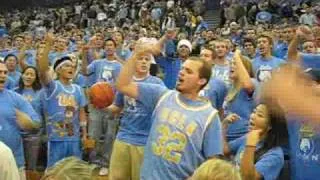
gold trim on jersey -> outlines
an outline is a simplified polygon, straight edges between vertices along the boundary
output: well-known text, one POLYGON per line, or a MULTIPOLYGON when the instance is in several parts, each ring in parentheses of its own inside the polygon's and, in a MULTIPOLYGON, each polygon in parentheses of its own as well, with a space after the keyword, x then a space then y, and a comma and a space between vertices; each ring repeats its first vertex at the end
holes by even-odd
POLYGON ((207 103, 203 105, 198 107, 193 107, 186 104, 179 99, 179 97, 180 93, 176 93, 175 98, 178 105, 187 110, 194 111, 199 111, 204 110, 210 107, 211 107, 211 105, 207 100, 203 99, 203 102, 207 103))

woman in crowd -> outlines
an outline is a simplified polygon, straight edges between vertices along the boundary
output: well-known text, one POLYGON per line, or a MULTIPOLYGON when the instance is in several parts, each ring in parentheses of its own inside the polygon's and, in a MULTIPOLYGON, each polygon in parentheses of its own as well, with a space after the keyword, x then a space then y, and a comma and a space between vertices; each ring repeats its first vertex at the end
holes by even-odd
MULTIPOLYGON (((250 117, 249 131, 247 135, 225 144, 224 151, 224 155, 235 155, 235 161, 240 170, 243 180, 263 179, 268 180, 272 180, 277 179, 284 164, 284 155, 281 146, 285 145, 288 141, 288 134, 286 121, 284 112, 282 111, 280 106, 274 103, 272 107, 265 104, 258 105, 250 117)), ((222 121, 224 130, 228 127, 229 124, 237 120, 235 116, 230 115, 222 121)))
POLYGON ((250 78, 249 72, 251 67, 247 65, 249 63, 244 64, 239 50, 237 50, 234 56, 233 61, 231 65, 229 78, 230 78, 232 84, 225 99, 224 106, 225 117, 230 116, 238 117, 239 120, 230 125, 227 130, 227 140, 229 141, 234 140, 243 136, 248 132, 249 119, 251 113, 255 107, 255 101, 257 100, 257 96, 258 84, 256 80, 250 78))
MULTIPOLYGON (((27 66, 22 72, 21 78, 20 78, 18 86, 15 90, 18 94, 22 95, 32 106, 41 118, 42 116, 42 111, 41 94, 41 85, 38 73, 38 71, 35 67, 31 66, 27 66)), ((26 166, 27 170, 35 170, 37 166, 37 162, 39 155, 40 142, 41 130, 39 133, 38 131, 32 132, 24 132, 24 131, 20 133, 22 133, 26 163, 27 163, 26 166)))

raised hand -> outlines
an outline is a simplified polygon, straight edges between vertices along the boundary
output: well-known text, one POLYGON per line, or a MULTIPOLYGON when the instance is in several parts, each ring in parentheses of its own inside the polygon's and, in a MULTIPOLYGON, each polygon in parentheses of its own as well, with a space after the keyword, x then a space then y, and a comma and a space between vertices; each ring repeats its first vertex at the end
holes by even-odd
POLYGON ((305 26, 299 26, 296 31, 296 35, 297 34, 299 38, 306 40, 313 40, 314 37, 313 36, 312 30, 307 26, 303 25, 305 26))
POLYGON ((259 142, 261 138, 262 130, 252 130, 247 134, 247 138, 246 145, 249 146, 256 146, 259 142))

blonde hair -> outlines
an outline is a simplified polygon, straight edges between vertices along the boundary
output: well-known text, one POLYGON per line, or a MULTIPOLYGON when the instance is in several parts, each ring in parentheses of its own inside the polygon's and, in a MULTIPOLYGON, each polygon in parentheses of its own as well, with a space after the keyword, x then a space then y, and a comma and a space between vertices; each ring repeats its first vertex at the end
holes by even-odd
POLYGON ((214 158, 207 161, 200 166, 194 173, 190 180, 241 180, 240 172, 238 170, 235 166, 230 163, 226 161, 214 158))

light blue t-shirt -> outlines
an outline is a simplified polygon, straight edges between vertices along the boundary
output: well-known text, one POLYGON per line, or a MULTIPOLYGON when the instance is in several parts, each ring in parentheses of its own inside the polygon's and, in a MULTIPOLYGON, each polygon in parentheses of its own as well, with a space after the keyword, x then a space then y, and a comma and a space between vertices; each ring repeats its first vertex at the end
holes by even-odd
POLYGON ((224 110, 225 117, 230 114, 235 113, 241 118, 229 125, 226 136, 227 137, 227 141, 231 141, 243 136, 244 135, 248 132, 248 128, 250 116, 257 104, 259 92, 259 84, 255 79, 251 79, 252 82, 254 86, 254 91, 253 93, 249 95, 246 90, 242 88, 237 94, 234 98, 234 99, 229 102, 225 101, 223 106, 224 110))
POLYGON ((75 84, 63 85, 60 81, 51 81, 48 85, 44 87, 45 95, 45 103, 44 107, 46 112, 48 116, 47 129, 48 137, 50 141, 75 141, 79 140, 80 136, 80 123, 79 114, 80 108, 82 108, 87 104, 85 95, 81 87, 75 84))
POLYGON ((22 139, 20 133, 20 128, 17 122, 15 108, 29 115, 34 123, 40 123, 40 119, 38 115, 34 110, 29 102, 28 102, 20 95, 10 90, 5 89, 0 92, 0 140, 6 144, 11 149, 13 153, 18 167, 23 167, 25 164, 23 146, 22 139))
POLYGON ((230 73, 230 64, 226 64, 228 65, 214 65, 212 68, 212 73, 211 78, 214 78, 219 79, 225 83, 228 89, 231 85, 231 83, 229 75, 230 73))
POLYGON ((131 55, 131 51, 128 49, 118 48, 116 51, 116 55, 122 59, 123 60, 128 60, 131 55))
POLYGON ((203 97, 205 97, 209 99, 213 107, 219 110, 222 109, 224 100, 226 96, 228 91, 227 87, 223 81, 215 78, 210 78, 210 80, 208 84, 200 91, 199 95, 203 97))
POLYGON ((208 101, 195 101, 184 98, 179 92, 166 89, 158 85, 142 83, 138 84, 139 92, 138 100, 155 108, 152 117, 153 123, 144 153, 144 161, 142 166, 141 175, 141 180, 160 180, 165 179, 178 180, 185 179, 191 176, 197 167, 206 160, 215 155, 222 154, 223 147, 221 125, 218 113, 211 105, 208 101))
POLYGON ((99 59, 101 60, 96 60, 91 63, 87 68, 89 76, 88 79, 88 85, 90 86, 96 83, 97 82, 106 82, 112 84, 114 84, 120 72, 122 65, 117 61, 113 61, 105 59, 99 59))
POLYGON ((42 115, 41 117, 42 111, 41 105, 40 98, 41 100, 40 94, 41 90, 37 91, 35 91, 32 89, 22 89, 16 88, 15 91, 16 92, 19 94, 26 100, 31 104, 34 109, 38 114, 41 119, 42 119, 42 115))
MULTIPOLYGON (((281 147, 275 147, 271 149, 270 149, 260 157, 258 161, 255 164, 255 168, 258 173, 262 176, 264 180, 276 180, 278 177, 283 167, 284 163, 284 155, 281 147)), ((246 136, 243 136, 233 141, 229 142, 229 147, 232 153, 236 155, 235 158, 235 162, 237 167, 240 168, 241 159, 242 159, 245 148, 246 140, 246 136)), ((261 148, 262 147, 262 143, 257 144, 257 149, 261 148)))
POLYGON ((286 62, 283 60, 272 56, 271 58, 267 59, 261 56, 260 56, 252 60, 252 66, 255 78, 259 81, 257 82, 264 82, 271 78, 271 74, 273 70, 278 68, 283 64, 286 62))
POLYGON ((288 117, 288 130, 289 136, 290 156, 291 180, 310 180, 317 179, 320 175, 319 166, 320 168, 320 126, 318 125, 304 123, 300 121, 296 121, 298 118, 288 117))
MULTIPOLYGON (((146 144, 147 140, 150 130, 152 122, 151 117, 153 111, 148 104, 144 104, 141 102, 132 98, 125 96, 121 93, 117 93, 115 103, 116 106, 124 108, 122 116, 120 120, 120 125, 119 130, 117 135, 117 139, 134 145, 143 146, 146 144)), ((164 86, 162 80, 154 76, 149 76, 141 80, 135 79, 135 82, 143 83, 158 84, 164 86)))

